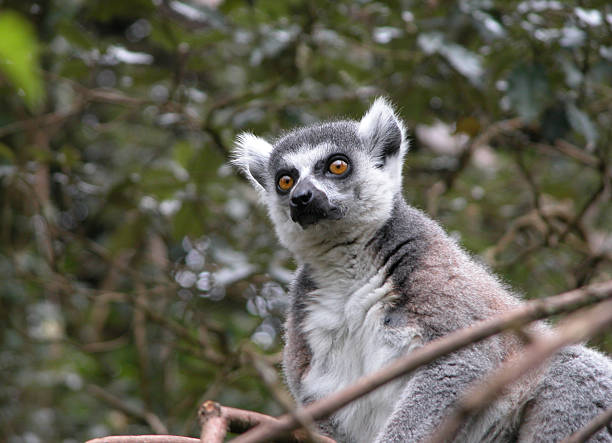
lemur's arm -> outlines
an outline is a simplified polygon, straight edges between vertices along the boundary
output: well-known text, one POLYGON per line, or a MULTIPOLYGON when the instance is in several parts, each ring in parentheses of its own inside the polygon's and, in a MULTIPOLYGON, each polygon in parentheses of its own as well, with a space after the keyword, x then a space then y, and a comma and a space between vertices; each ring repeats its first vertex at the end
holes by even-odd
POLYGON ((287 383, 294 398, 299 402, 301 401, 301 379, 304 373, 308 370, 312 356, 311 351, 302 332, 302 324, 306 316, 304 301, 308 293, 316 289, 314 284, 308 276, 307 270, 302 266, 296 273, 295 278, 290 289, 290 303, 284 327, 285 342, 285 346, 283 350, 283 372, 285 375, 287 383))
POLYGON ((394 411, 377 438, 377 443, 422 442, 433 433, 445 417, 450 413, 460 394, 474 382, 492 369, 494 365, 487 356, 475 347, 470 347, 454 353, 420 369, 411 375, 405 387, 400 399, 395 406, 394 411))
POLYGON ((307 371, 310 364, 311 354, 307 344, 302 334, 300 334, 297 325, 298 321, 293 313, 290 312, 285 323, 285 346, 283 350, 283 371, 287 383, 294 398, 299 401, 300 400, 301 382, 302 375, 307 371))

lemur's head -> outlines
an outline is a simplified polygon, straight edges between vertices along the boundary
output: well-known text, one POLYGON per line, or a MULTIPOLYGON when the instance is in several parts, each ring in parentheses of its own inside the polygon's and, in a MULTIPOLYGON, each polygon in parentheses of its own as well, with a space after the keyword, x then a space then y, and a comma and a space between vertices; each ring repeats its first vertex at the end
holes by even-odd
POLYGON ((268 209, 281 242, 290 249, 292 244, 300 238, 320 239, 322 235, 339 239, 362 227, 380 227, 390 216, 395 196, 401 189, 401 175, 403 158, 408 147, 403 126, 386 100, 379 97, 360 121, 340 121, 301 128, 291 131, 272 144, 249 133, 243 133, 238 136, 232 162, 243 172, 260 194, 268 209))

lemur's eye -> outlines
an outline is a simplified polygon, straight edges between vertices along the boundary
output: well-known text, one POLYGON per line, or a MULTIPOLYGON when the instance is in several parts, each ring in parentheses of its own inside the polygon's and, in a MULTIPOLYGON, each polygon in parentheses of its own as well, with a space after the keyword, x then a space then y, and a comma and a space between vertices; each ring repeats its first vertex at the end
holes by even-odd
POLYGON ((347 171, 348 167, 348 163, 344 160, 340 159, 335 159, 329 166, 329 170, 331 173, 336 175, 340 175, 347 171))
POLYGON ((284 191, 288 191, 292 188, 294 184, 294 180, 291 176, 287 175, 284 175, 279 178, 278 182, 278 186, 280 190, 284 191))

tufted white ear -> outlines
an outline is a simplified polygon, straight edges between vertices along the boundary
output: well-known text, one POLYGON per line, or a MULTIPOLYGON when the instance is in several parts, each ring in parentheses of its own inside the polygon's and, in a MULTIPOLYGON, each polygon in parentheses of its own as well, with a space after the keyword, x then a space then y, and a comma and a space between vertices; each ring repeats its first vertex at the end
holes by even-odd
POLYGON ((247 132, 237 135, 236 142, 231 157, 231 163, 238 168, 249 180, 258 191, 265 192, 265 187, 269 157, 273 149, 272 145, 263 139, 252 134, 247 132))
POLYGON ((385 98, 379 97, 374 102, 359 123, 358 134, 364 145, 380 162, 381 167, 386 164, 389 159, 397 156, 400 164, 407 150, 408 145, 405 139, 405 130, 403 125, 395 113, 392 107, 385 98))

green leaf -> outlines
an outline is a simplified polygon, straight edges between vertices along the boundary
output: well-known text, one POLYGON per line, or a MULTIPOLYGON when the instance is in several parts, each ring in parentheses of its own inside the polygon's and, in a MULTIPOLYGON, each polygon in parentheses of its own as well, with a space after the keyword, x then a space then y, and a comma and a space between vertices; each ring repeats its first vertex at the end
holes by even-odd
POLYGON ((7 11, 0 13, 0 58, 0 70, 15 87, 23 92, 26 104, 32 111, 40 105, 43 98, 44 89, 39 67, 39 45, 33 28, 29 22, 20 15, 14 12, 7 11))
POLYGON ((538 64, 520 65, 511 72, 509 79, 509 84, 508 97, 513 108, 517 112, 520 117, 529 122, 535 120, 546 106, 550 98, 550 90, 544 67, 538 64))

